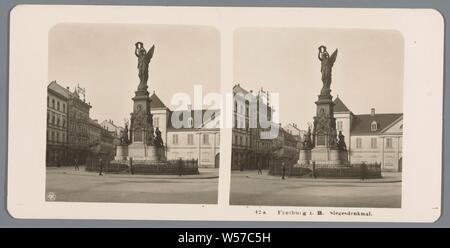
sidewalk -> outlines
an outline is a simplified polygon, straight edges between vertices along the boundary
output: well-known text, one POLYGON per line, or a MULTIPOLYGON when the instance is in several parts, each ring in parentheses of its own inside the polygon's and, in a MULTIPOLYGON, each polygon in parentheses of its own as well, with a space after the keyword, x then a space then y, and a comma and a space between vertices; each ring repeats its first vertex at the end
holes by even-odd
MULTIPOLYGON (((367 179, 363 180, 359 179, 347 179, 325 178, 316 178, 316 179, 309 177, 293 177, 285 176, 286 180, 292 181, 311 182, 337 183, 393 183, 402 181, 402 174, 397 172, 382 172, 382 178, 374 179, 367 179)), ((258 175, 256 170, 254 171, 232 171, 232 177, 235 176, 245 177, 253 179, 268 180, 282 180, 280 176, 273 176, 269 175, 267 170, 263 170, 263 175, 258 175)))
MULTIPOLYGON (((201 174, 195 175, 181 175, 183 176, 175 175, 151 175, 133 174, 135 175, 127 174, 123 174, 107 173, 103 172, 103 177, 118 178, 125 178, 129 179, 131 178, 136 179, 140 178, 147 179, 211 179, 218 178, 219 174, 219 168, 199 168, 199 173, 201 174)), ((47 167, 46 170, 47 173, 56 174, 81 175, 79 176, 92 176, 99 177, 98 172, 92 172, 86 171, 84 166, 80 166, 80 170, 75 171, 73 166, 69 167, 47 167)))

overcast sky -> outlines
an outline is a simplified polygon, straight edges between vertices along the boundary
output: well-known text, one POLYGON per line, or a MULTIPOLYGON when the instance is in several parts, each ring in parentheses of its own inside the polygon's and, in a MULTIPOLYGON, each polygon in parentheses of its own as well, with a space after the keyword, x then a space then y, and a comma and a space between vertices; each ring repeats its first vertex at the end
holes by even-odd
POLYGON ((280 119, 283 124, 294 122, 298 124, 302 129, 306 129, 308 121, 312 123, 316 108, 315 102, 322 86, 320 68, 320 62, 317 57, 319 45, 325 45, 330 54, 338 48, 338 56, 333 68, 331 89, 333 97, 339 96, 354 114, 370 114, 370 108, 375 108, 377 113, 395 113, 402 112, 403 90, 403 39, 401 34, 396 31, 375 30, 319 29, 291 28, 242 28, 235 31, 234 42, 234 75, 235 83, 240 83, 244 88, 256 90, 262 87, 272 92, 280 93, 280 119))
POLYGON ((196 26, 97 24, 59 24, 53 28, 49 35, 49 82, 55 80, 64 87, 69 86, 72 90, 75 85, 86 88, 86 101, 90 102, 92 106, 90 117, 102 121, 109 118, 122 125, 124 118, 129 118, 132 110, 132 98, 139 83, 137 64, 137 59, 134 54, 135 42, 142 41, 147 50, 155 43, 155 52, 149 67, 149 78, 148 82, 150 95, 154 89, 164 103, 170 107, 170 102, 172 95, 178 92, 186 92, 192 95, 194 84, 202 84, 204 92, 220 92, 220 38, 218 30, 208 27, 196 26))

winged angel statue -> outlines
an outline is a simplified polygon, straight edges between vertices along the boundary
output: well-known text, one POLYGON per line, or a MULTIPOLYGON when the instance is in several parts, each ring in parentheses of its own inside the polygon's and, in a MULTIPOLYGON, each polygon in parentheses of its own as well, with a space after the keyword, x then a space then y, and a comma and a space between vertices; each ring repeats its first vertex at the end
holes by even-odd
POLYGON ((332 79, 332 68, 336 59, 338 50, 336 49, 331 56, 328 53, 325 46, 321 45, 318 49, 319 49, 318 57, 321 62, 321 68, 323 87, 321 91, 323 93, 330 92, 330 88, 332 79))
POLYGON ((135 45, 135 54, 138 58, 138 65, 137 67, 139 71, 138 75, 140 80, 140 84, 139 85, 145 86, 147 85, 148 77, 148 67, 154 52, 155 46, 153 45, 148 52, 145 49, 142 42, 137 42, 135 45))

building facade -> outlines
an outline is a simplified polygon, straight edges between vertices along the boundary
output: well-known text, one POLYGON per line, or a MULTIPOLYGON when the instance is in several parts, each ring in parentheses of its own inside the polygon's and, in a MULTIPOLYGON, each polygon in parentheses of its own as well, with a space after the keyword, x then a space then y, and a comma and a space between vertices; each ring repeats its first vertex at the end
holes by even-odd
POLYGON ((193 110, 190 106, 187 110, 175 111, 170 110, 160 99, 154 92, 151 96, 151 113, 153 116, 153 127, 160 130, 166 149, 166 156, 168 160, 175 160, 179 159, 188 160, 198 160, 198 166, 202 168, 218 168, 220 160, 220 110, 193 110))
POLYGON ((341 131, 345 136, 345 140, 349 154, 350 163, 380 163, 383 171, 402 171, 402 147, 403 125, 403 113, 376 113, 374 108, 370 109, 370 114, 364 114, 354 115, 345 105, 339 97, 335 98, 334 114, 336 119, 336 127, 338 132, 341 131))
POLYGON ((63 87, 53 81, 47 86, 47 130, 46 159, 46 166, 60 166, 66 164, 68 149, 67 136, 68 124, 67 126, 68 96, 63 87))
POLYGON ((247 168, 251 165, 252 155, 252 139, 256 134, 256 129, 252 130, 249 125, 250 123, 250 104, 247 98, 246 100, 246 95, 252 93, 241 87, 238 83, 233 88, 233 114, 232 145, 232 149, 231 168, 243 170, 247 168))
POLYGON ((85 101, 84 96, 81 100, 78 90, 84 90, 78 87, 74 91, 70 91, 69 87, 65 88, 57 83, 56 81, 52 81, 48 86, 47 105, 47 133, 46 166, 71 166, 76 163, 79 165, 87 165, 89 159, 98 154, 111 154, 110 157, 114 155, 115 145, 114 146, 115 133, 121 129, 117 126, 112 133, 102 127, 97 120, 90 119, 89 114, 91 105, 85 101))
POLYGON ((69 148, 68 156, 68 160, 72 165, 76 162, 79 164, 85 164, 89 153, 89 113, 91 106, 90 104, 85 102, 86 101, 81 99, 76 88, 73 92, 69 91, 68 110, 68 150, 69 148))
POLYGON ((115 124, 112 120, 104 120, 104 121, 100 123, 101 127, 106 130, 110 132, 112 136, 116 137, 120 137, 121 133, 123 132, 124 128, 120 126, 115 124))

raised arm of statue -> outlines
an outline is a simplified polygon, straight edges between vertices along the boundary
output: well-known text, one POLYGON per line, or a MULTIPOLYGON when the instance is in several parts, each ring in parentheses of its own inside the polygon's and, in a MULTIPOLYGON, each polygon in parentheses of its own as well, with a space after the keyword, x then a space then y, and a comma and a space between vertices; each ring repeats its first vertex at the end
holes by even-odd
POLYGON ((136 57, 140 57, 139 56, 138 50, 139 50, 137 46, 136 45, 135 52, 136 57))

